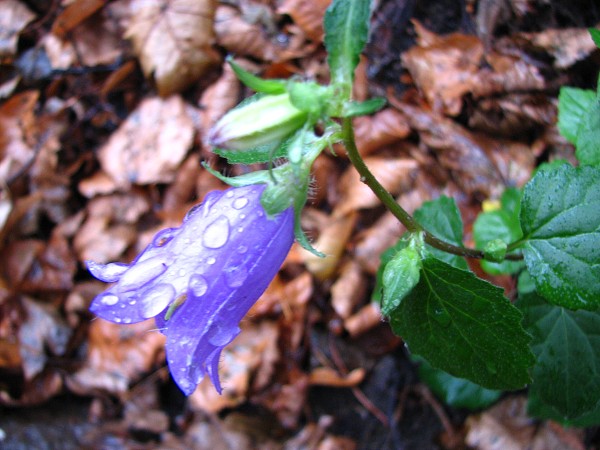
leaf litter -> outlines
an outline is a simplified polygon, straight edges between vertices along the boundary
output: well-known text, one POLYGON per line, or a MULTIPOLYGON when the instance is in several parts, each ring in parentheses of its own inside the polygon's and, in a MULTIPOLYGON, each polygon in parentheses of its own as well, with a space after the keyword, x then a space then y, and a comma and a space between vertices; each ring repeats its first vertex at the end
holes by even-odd
MULTIPOLYGON (((69 436, 75 446, 104 446, 109 438, 121 448, 431 448, 489 447, 494 442, 506 442, 506 448, 580 448, 598 441, 591 431, 570 431, 548 420, 534 428, 524 410, 522 397, 510 397, 476 416, 449 409, 449 420, 421 389, 399 338, 392 336, 371 296, 380 255, 402 235, 403 228, 366 189, 340 149, 320 156, 314 167, 314 187, 302 220, 314 246, 329 256, 317 261, 295 245, 281 271, 241 325, 243 330, 221 360, 226 395, 219 396, 203 382, 187 402, 173 386, 165 367, 163 338, 152 321, 123 327, 93 318, 88 303, 103 288, 83 270, 83 260, 129 262, 159 228, 178 225, 187 209, 222 184, 199 166, 201 161, 230 174, 242 173, 240 167, 227 167, 204 146, 206 129, 247 94, 223 60, 230 52, 249 71, 276 77, 305 76, 327 82, 321 18, 329 2, 243 0, 228 2, 175 0, 147 1, 141 0, 46 2, 7 0, 0 4, 0 239, 0 427, 5 445, 28 442, 15 419, 29 411, 52 411, 63 398, 80 408, 71 426, 83 431, 69 436), (465 431, 447 439, 449 425, 465 431), (94 425, 83 427, 82 417, 94 419, 94 425)), ((567 15, 557 2, 507 2, 500 10, 489 1, 466 2, 466 10, 453 17, 444 0, 427 0, 411 11, 405 2, 390 0, 376 3, 371 40, 357 74, 356 98, 387 97, 388 106, 372 116, 355 119, 357 145, 371 168, 409 212, 442 193, 455 198, 463 215, 467 237, 483 200, 496 198, 506 186, 521 186, 539 161, 572 155, 573 149, 556 132, 556 93, 561 84, 591 88, 598 66, 586 29, 600 19, 576 4, 567 15)), ((46 442, 53 442, 49 429, 35 422, 46 442)))

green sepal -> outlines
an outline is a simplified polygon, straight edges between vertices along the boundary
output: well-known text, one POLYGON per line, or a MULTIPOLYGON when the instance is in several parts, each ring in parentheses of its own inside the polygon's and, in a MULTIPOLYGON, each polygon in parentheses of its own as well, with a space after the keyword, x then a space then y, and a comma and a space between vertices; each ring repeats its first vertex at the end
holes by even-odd
POLYGON ((404 297, 410 293, 410 292, 419 281, 420 277, 421 263, 421 253, 424 245, 422 233, 417 233, 409 238, 408 246, 398 251, 394 257, 385 266, 382 277, 383 295, 381 310, 384 315, 388 315, 399 306, 404 297))
POLYGON ((298 109, 307 113, 313 121, 321 117, 330 103, 334 92, 330 86, 323 86, 315 82, 310 81, 302 82, 293 80, 288 82, 287 88, 290 98, 291 103, 298 109))
POLYGON ((501 263, 504 259, 506 255, 507 251, 507 244, 503 240, 499 239, 495 239, 488 242, 485 246, 483 250, 484 254, 484 258, 492 262, 501 263))
POLYGON ((286 90, 286 81, 273 79, 271 80, 266 80, 256 76, 245 70, 240 66, 234 62, 231 56, 227 56, 227 61, 237 77, 244 85, 257 92, 274 95, 284 93, 286 90))
POLYGON ((363 102, 348 101, 343 104, 342 117, 353 117, 373 114, 385 106, 386 102, 386 98, 374 98, 363 102))

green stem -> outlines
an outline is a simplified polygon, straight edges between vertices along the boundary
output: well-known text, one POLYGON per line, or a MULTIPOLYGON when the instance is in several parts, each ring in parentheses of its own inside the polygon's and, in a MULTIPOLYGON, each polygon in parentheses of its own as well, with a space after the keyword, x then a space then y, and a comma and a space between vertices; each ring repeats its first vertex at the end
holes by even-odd
MULTIPOLYGON (((455 246, 438 238, 426 230, 405 210, 398 204, 394 198, 378 181, 367 167, 359 153, 355 142, 352 121, 350 118, 344 118, 342 125, 342 136, 347 153, 350 160, 360 175, 361 179, 375 194, 385 206, 406 228, 410 232, 423 232, 424 241, 431 246, 448 253, 460 256, 480 259, 484 258, 483 251, 471 248, 455 246)), ((507 255, 505 259, 514 260, 522 259, 521 255, 507 255)))

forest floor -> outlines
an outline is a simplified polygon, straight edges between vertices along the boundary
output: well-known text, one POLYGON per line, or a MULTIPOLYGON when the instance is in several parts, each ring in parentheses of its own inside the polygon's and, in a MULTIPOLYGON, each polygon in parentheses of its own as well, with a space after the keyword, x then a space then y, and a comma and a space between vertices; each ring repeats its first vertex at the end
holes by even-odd
MULTIPOLYGON (((267 78, 298 78, 329 82, 321 23, 329 0, 69 0, 5 0, 0 3, 0 449, 257 449, 553 449, 600 448, 599 429, 573 429, 527 416, 526 392, 505 393, 494 405, 480 412, 449 407, 423 383, 400 338, 392 334, 371 298, 381 254, 403 234, 402 227, 363 184, 340 146, 319 156, 315 164, 313 189, 301 222, 317 248, 330 256, 323 260, 312 259, 295 244, 279 274, 242 323, 242 333, 226 351, 220 365, 225 392, 220 397, 206 379, 190 397, 183 396, 170 377, 164 358, 164 339, 151 320, 133 325, 118 325, 94 318, 88 310, 91 300, 107 286, 88 275, 83 262, 131 261, 159 229, 179 225, 187 210, 223 184, 199 165, 202 161, 233 176, 246 169, 227 165, 206 146, 206 132, 217 119, 251 93, 239 83, 224 60, 229 53, 244 68, 267 78)), ((586 29, 600 23, 600 6, 593 0, 375 0, 370 39, 356 74, 355 98, 385 97, 388 105, 373 116, 355 119, 357 145, 369 168, 409 212, 442 194, 455 198, 464 220, 466 244, 473 245, 471 229, 484 201, 497 199, 506 187, 523 185, 539 163, 561 158, 573 161, 574 149, 557 131, 557 96, 561 85, 595 89, 600 56, 586 29)), ((473 260, 470 268, 515 296, 516 282, 511 276, 487 276, 473 260)))

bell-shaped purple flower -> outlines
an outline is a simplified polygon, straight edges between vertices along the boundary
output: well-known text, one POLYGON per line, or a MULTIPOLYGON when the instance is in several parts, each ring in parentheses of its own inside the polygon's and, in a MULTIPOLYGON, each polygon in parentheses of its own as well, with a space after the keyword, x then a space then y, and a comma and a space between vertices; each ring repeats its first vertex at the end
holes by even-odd
POLYGON ((112 286, 93 300, 90 310, 104 319, 118 323, 133 323, 154 317, 158 328, 167 336, 166 347, 167 361, 174 380, 186 395, 191 394, 201 379, 208 374, 218 393, 222 391, 218 374, 218 366, 221 352, 240 332, 239 323, 276 274, 290 249, 294 236, 293 210, 289 208, 272 218, 267 216, 259 201, 265 185, 252 185, 208 193, 202 204, 189 211, 180 228, 169 228, 157 233, 152 243, 129 265, 119 263, 99 264, 88 261, 87 266, 93 276, 105 282, 115 282, 112 286))

